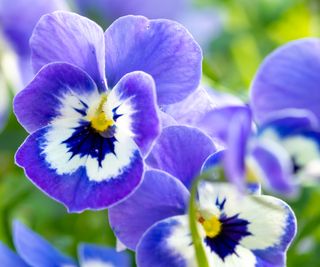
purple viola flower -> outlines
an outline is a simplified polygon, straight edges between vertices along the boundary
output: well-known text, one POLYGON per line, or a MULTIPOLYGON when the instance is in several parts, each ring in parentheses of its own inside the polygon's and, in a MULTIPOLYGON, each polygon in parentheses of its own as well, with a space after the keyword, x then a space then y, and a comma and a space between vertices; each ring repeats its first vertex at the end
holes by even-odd
POLYGON ((156 104, 172 103, 180 100, 194 90, 199 82, 201 71, 201 50, 187 31, 179 24, 166 20, 148 20, 143 17, 128 16, 120 19, 110 26, 104 34, 101 28, 90 20, 75 14, 66 12, 56 12, 42 17, 35 29, 31 39, 32 61, 36 71, 40 70, 33 81, 17 95, 14 101, 14 109, 19 121, 31 134, 18 151, 16 157, 17 164, 24 168, 27 176, 42 190, 54 199, 61 202, 72 212, 79 212, 85 209, 99 209, 108 207, 130 194, 139 184, 143 175, 143 158, 148 152, 159 131, 159 122, 156 104))
POLYGON ((280 111, 266 120, 264 124, 259 127, 256 133, 252 132, 252 119, 250 114, 235 112, 229 119, 230 125, 227 131, 227 149, 224 154, 224 159, 225 171, 229 179, 243 189, 246 182, 260 182, 269 189, 281 194, 294 195, 297 191, 297 186, 302 183, 312 183, 316 182, 320 174, 319 168, 317 167, 320 160, 320 133, 317 129, 318 125, 317 121, 313 114, 307 111, 293 109, 280 111))
POLYGON ((105 26, 109 25, 118 18, 127 15, 142 15, 152 19, 162 18, 175 20, 181 23, 188 28, 195 38, 201 45, 203 47, 207 47, 210 43, 219 33, 222 27, 223 16, 220 9, 208 7, 204 8, 195 7, 191 0, 177 0, 173 1, 169 0, 155 0, 151 1, 145 0, 133 0, 129 1, 123 0, 76 0, 75 2, 79 9, 80 13, 93 19, 105 26))
POLYGON ((30 266, 35 267, 61 267, 76 267, 78 266, 83 267, 104 266, 113 267, 124 266, 122 267, 130 266, 130 257, 125 253, 119 253, 110 248, 89 244, 80 244, 78 248, 79 261, 79 265, 72 259, 62 254, 44 239, 39 235, 35 233, 19 222, 15 222, 13 229, 14 243, 18 254, 16 254, 0 243, 0 261, 3 266, 10 267, 26 267, 30 266))
POLYGON ((63 10, 68 8, 64 0, 52 0, 48 1, 44 0, 34 0, 31 5, 29 0, 18 0, 14 1, 6 0, 2 0, 0 3, 0 29, 3 33, 4 36, 15 52, 18 57, 18 63, 22 82, 25 84, 29 82, 32 78, 33 74, 31 66, 30 57, 31 52, 29 45, 29 39, 36 24, 42 15, 58 10, 63 10))
MULTIPOLYGON (((203 166, 209 167, 213 164, 212 158, 214 154, 200 164, 199 157, 205 158, 208 154, 211 140, 199 130, 184 126, 172 126, 165 129, 150 154, 152 164, 156 158, 159 163, 150 165, 156 169, 148 170, 140 187, 126 200, 112 207, 109 212, 111 225, 116 235, 128 248, 136 250, 137 260, 137 265, 141 267, 156 266, 196 266, 194 249, 188 224, 188 200, 190 196, 185 178, 189 174, 199 174, 203 166), (167 158, 160 157, 168 146, 175 149, 167 158), (170 155, 178 152, 177 158, 170 155), (181 130, 181 135, 176 133, 181 130)), ((259 195, 256 191, 254 195, 240 195, 238 190, 232 184, 220 183, 202 183, 198 190, 198 224, 203 243, 210 266, 229 266, 231 263, 236 266, 285 266, 285 257, 286 251, 295 234, 296 228, 296 222, 292 210, 282 201, 272 197, 259 195)))

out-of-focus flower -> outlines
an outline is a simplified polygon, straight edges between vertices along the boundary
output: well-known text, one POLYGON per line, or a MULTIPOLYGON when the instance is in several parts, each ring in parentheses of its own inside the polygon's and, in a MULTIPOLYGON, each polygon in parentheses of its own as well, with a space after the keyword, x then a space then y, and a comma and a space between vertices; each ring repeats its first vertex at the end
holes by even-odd
POLYGON ((140 183, 143 173, 143 156, 147 154, 159 131, 159 123, 156 100, 160 104, 170 104, 181 100, 197 88, 201 74, 201 50, 192 37, 180 24, 167 20, 149 20, 140 16, 129 16, 121 18, 112 24, 104 35, 101 28, 91 20, 69 12, 55 12, 41 18, 35 29, 31 40, 32 62, 36 71, 40 70, 34 80, 15 97, 14 109, 19 121, 31 134, 16 154, 16 162, 25 169, 26 175, 42 190, 53 198, 61 202, 72 212, 79 212, 85 209, 99 209, 108 207, 130 194, 140 183))
POLYGON ((24 84, 28 83, 32 79, 33 75, 30 58, 31 51, 29 45, 29 40, 36 24, 42 15, 58 10, 64 10, 68 8, 64 0, 52 0, 48 1, 44 0, 35 0, 31 2, 28 0, 17 0, 13 1, 7 0, 0 0, 0 30, 17 55, 18 62, 20 73, 16 73, 17 79, 21 74, 21 78, 24 84))
POLYGON ((72 259, 62 254, 44 239, 39 235, 33 232, 21 223, 16 221, 14 224, 13 235, 15 247, 18 254, 16 254, 4 245, 0 243, 0 261, 3 267, 25 267, 29 266, 36 267, 55 267, 59 266, 64 267, 92 267, 97 266, 106 267, 130 266, 130 260, 128 255, 124 253, 117 253, 114 249, 90 244, 80 244, 78 248, 79 261, 79 265, 72 259))
POLYGON ((9 95, 8 91, 10 87, 16 92, 22 88, 22 84, 26 84, 32 79, 33 75, 30 56, 31 52, 29 45, 29 37, 30 39, 34 27, 42 15, 60 9, 67 9, 67 7, 64 0, 34 0, 31 4, 29 0, 18 0, 14 1, 2 0, 0 2, 0 87, 0 129, 2 129, 7 119, 8 111, 9 95))
POLYGON ((106 27, 119 17, 127 15, 142 15, 152 19, 164 18, 176 20, 184 25, 192 33, 195 38, 201 45, 204 48, 217 36, 221 29, 222 25, 223 17, 220 10, 209 7, 205 7, 201 8, 194 5, 191 0, 152 0, 154 1, 144 0, 75 0, 81 13, 95 20, 102 25, 106 27))
MULTIPOLYGON (((137 266, 196 266, 196 259, 188 222, 188 205, 190 181, 198 174, 203 166, 209 167, 207 161, 202 160, 209 153, 210 139, 197 129, 184 126, 173 126, 164 129, 146 162, 154 169, 146 172, 144 180, 139 188, 129 198, 110 209, 110 223, 120 241, 130 248, 137 251, 137 266), (163 151, 168 151, 164 159, 163 151)), ((255 195, 241 195, 234 185, 223 183, 209 183, 205 182, 198 188, 198 211, 197 215, 198 225, 203 243, 210 266, 228 266, 232 264, 236 266, 285 266, 285 257, 286 251, 295 234, 296 224, 294 215, 290 208, 282 201, 272 197, 260 195, 256 190, 255 195)))

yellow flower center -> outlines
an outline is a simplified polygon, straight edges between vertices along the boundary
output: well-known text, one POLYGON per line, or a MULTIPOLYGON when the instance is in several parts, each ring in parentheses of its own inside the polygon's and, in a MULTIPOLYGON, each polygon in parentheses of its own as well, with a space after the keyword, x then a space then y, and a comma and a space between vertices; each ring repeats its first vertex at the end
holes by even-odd
POLYGON ((96 131, 101 132, 102 132, 106 131, 109 127, 114 125, 114 121, 113 118, 108 117, 104 110, 104 106, 107 101, 107 95, 102 95, 100 102, 97 108, 94 113, 89 119, 91 122, 91 127, 93 127, 96 131))
POLYGON ((218 235, 221 231, 222 225, 218 218, 215 216, 210 217, 212 218, 206 219, 205 219, 202 217, 199 218, 199 222, 202 224, 204 231, 205 229, 206 236, 213 238, 218 235))

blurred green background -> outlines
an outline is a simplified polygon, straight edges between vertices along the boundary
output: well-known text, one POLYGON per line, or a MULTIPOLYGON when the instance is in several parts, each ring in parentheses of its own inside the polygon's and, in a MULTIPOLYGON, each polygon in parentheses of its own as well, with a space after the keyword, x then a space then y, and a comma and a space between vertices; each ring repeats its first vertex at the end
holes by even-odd
MULTIPOLYGON (((206 50, 203 65, 204 76, 203 82, 218 90, 233 93, 246 100, 251 81, 259 65, 265 56, 277 47, 289 41, 309 36, 320 36, 320 1, 284 0, 197 0, 194 5, 203 7, 208 6, 217 8, 223 17, 222 29, 206 50)), ((68 214, 63 206, 55 202, 36 189, 25 177, 22 171, 14 165, 14 153, 26 136, 25 132, 16 121, 11 111, 9 121, 4 131, 0 135, 0 240, 12 247, 11 230, 11 223, 14 218, 21 220, 46 238, 63 252, 76 257, 76 245, 80 242, 89 242, 115 246, 115 239, 108 225, 107 211, 93 212, 85 212, 81 214, 68 214)), ((296 200, 287 200, 292 206, 298 218, 299 229, 297 237, 288 254, 288 267, 298 266, 319 267, 320 239, 320 189, 304 188, 301 197, 296 200)))

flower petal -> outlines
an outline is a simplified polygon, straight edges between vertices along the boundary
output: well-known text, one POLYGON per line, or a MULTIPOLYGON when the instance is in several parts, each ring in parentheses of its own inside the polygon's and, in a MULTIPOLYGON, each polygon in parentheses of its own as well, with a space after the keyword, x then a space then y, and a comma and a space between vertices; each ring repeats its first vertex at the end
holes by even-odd
POLYGON ((295 193, 296 189, 296 183, 293 176, 293 167, 291 161, 290 155, 280 146, 276 143, 271 140, 258 140, 260 141, 253 142, 250 147, 250 153, 247 160, 247 166, 250 170, 251 174, 253 174, 264 184, 270 189, 278 193, 289 195, 295 193))
POLYGON ((274 52, 264 61, 257 74, 252 85, 251 92, 251 103, 254 115, 259 123, 263 123, 269 114, 287 108, 297 108, 309 110, 315 114, 320 121, 320 105, 319 107, 320 97, 319 88, 320 78, 319 74, 320 70, 320 40, 316 38, 308 38, 290 42, 274 52))
POLYGON ((33 34, 30 40, 30 45, 32 53, 32 64, 35 71, 39 71, 44 65, 54 62, 64 62, 72 64, 82 69, 88 73, 96 83, 100 91, 106 90, 105 71, 104 35, 102 29, 94 22, 86 18, 70 12, 57 11, 51 14, 46 15, 42 17, 34 29, 33 34))
POLYGON ((70 129, 62 123, 52 125, 41 129, 29 136, 17 152, 16 157, 16 163, 20 166, 24 168, 26 175, 37 187, 56 200, 63 203, 67 207, 70 212, 80 212, 86 209, 100 209, 105 208, 121 200, 131 193, 139 184, 143 174, 143 165, 141 156, 137 147, 131 139, 119 133, 115 135, 114 139, 101 137, 98 133, 86 132, 88 129, 85 125, 70 129))
POLYGON ((232 112, 232 116, 228 117, 228 123, 226 137, 226 147, 229 148, 225 151, 224 160, 224 166, 227 177, 231 182, 235 184, 242 190, 246 182, 245 179, 246 170, 245 165, 245 160, 247 153, 247 146, 249 138, 251 133, 252 127, 251 114, 248 109, 238 109, 236 113, 232 112))
POLYGON ((161 134, 158 138, 153 148, 147 158, 146 163, 151 167, 165 171, 182 181, 188 189, 191 185, 192 181, 200 172, 202 165, 208 156, 215 151, 214 145, 210 138, 199 130, 195 128, 184 126, 169 126, 171 127, 164 128, 161 134))
POLYGON ((167 20, 149 20, 144 17, 138 16, 126 16, 115 21, 107 30, 105 34, 106 42, 106 73, 109 87, 114 87, 121 77, 127 73, 137 70, 141 70, 151 75, 155 80, 157 92, 157 99, 159 104, 168 104, 180 101, 186 97, 197 88, 200 81, 202 55, 199 46, 185 28, 181 25, 175 22, 167 20))
POLYGON ((74 95, 74 97, 68 99, 68 104, 71 106, 66 115, 71 118, 76 118, 82 115, 80 111, 84 108, 84 103, 88 101, 86 98, 90 95, 98 95, 98 90, 92 79, 84 72, 80 69, 72 65, 63 63, 53 63, 47 65, 37 74, 35 78, 25 89, 18 93, 14 100, 14 111, 20 123, 24 126, 27 131, 32 132, 49 124, 56 118, 63 115, 63 101, 66 95, 74 95))
POLYGON ((48 267, 65 266, 76 267, 76 265, 72 259, 63 255, 44 239, 39 235, 33 232, 25 226, 17 221, 15 221, 14 224, 13 234, 15 246, 19 254, 28 265, 35 267, 41 267, 45 266, 48 267))
POLYGON ((160 130, 160 124, 157 112, 155 85, 151 76, 143 72, 137 71, 125 75, 110 93, 108 97, 108 104, 110 109, 116 112, 118 118, 115 125, 122 131, 129 131, 136 143, 144 154, 148 152, 153 142, 158 135, 160 130))
POLYGON ((315 129, 319 128, 319 123, 317 119, 313 113, 307 110, 299 109, 284 109, 282 110, 270 115, 266 120, 259 129, 260 136, 264 134, 264 131, 268 131, 270 129, 276 130, 277 134, 278 134, 282 137, 289 135, 294 134, 307 129, 315 129))
POLYGON ((124 252, 117 252, 112 248, 90 244, 80 244, 78 248, 78 253, 81 267, 92 267, 96 266, 107 267, 127 267, 131 266, 130 259, 129 255, 124 252))
POLYGON ((28 265, 16 254, 3 244, 0 241, 0 261, 3 266, 10 267, 28 267, 28 265))
POLYGON ((124 201, 112 207, 109 211, 109 217, 111 226, 113 229, 117 238, 129 248, 134 250, 143 233, 153 224, 163 219, 171 216, 184 214, 186 209, 186 205, 189 195, 189 193, 185 186, 177 179, 162 171, 151 170, 146 172, 142 183, 136 191, 128 198, 124 201))

